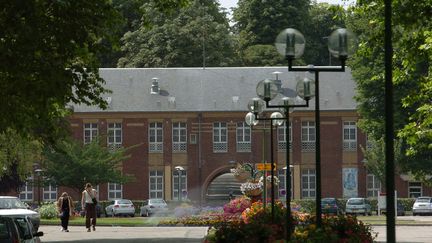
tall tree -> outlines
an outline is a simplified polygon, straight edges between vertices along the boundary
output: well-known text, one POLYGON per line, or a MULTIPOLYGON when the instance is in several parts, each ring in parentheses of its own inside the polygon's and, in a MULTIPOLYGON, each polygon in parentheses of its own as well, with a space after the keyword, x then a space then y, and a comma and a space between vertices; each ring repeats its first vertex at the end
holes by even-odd
MULTIPOLYGON (((404 172, 410 172, 420 180, 427 183, 427 175, 432 175, 432 154, 431 115, 430 109, 431 97, 431 81, 430 70, 431 50, 430 46, 432 21, 429 17, 432 13, 432 3, 427 1, 413 2, 408 3, 404 0, 394 0, 393 5, 393 46, 395 50, 393 58, 394 110, 395 114, 394 125, 395 130, 399 137, 403 139, 403 147, 407 157, 399 164, 404 172)), ((380 140, 384 133, 384 64, 383 51, 384 29, 383 2, 367 0, 358 2, 354 10, 353 18, 349 20, 350 24, 359 35, 361 43, 357 54, 352 60, 353 75, 357 83, 357 99, 362 120, 359 125, 370 136, 380 140)))
POLYGON ((234 27, 234 31, 238 36, 238 51, 241 57, 243 57, 245 50, 249 47, 256 45, 274 45, 275 39, 279 32, 286 28, 295 28, 305 33, 305 22, 308 21, 309 0, 289 0, 273 1, 251 0, 238 0, 238 6, 233 10, 234 27))
POLYGON ((31 172, 33 163, 39 160, 42 152, 42 144, 38 141, 28 136, 22 135, 11 129, 7 129, 0 134, 0 193, 4 193, 16 190, 23 184, 31 172))
POLYGON ((221 12, 218 3, 213 0, 194 0, 189 6, 181 9, 176 13, 159 13, 154 11, 154 5, 151 3, 146 4, 142 7, 145 19, 149 20, 150 24, 142 24, 138 30, 126 33, 123 39, 122 50, 124 54, 118 63, 118 67, 189 67, 212 66, 228 66, 235 62, 233 55, 231 37, 229 33, 229 29, 228 20, 225 12, 221 12))
POLYGON ((89 182, 95 185, 111 182, 114 183, 125 183, 133 179, 132 176, 122 174, 121 166, 124 161, 130 157, 125 153, 133 147, 110 150, 109 148, 102 146, 99 140, 95 139, 91 143, 83 145, 74 140, 64 140, 60 142, 54 147, 47 147, 44 152, 46 158, 43 162, 44 169, 44 176, 49 179, 45 181, 59 185, 66 186, 80 192, 85 184, 89 182))

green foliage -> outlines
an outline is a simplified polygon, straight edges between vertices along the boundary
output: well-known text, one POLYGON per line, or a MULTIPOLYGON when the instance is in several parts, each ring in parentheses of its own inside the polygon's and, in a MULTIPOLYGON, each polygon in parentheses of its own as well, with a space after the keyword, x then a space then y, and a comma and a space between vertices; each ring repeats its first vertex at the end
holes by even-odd
POLYGON ((122 40, 123 41, 122 50, 124 55, 118 62, 118 67, 187 67, 214 66, 228 66, 235 62, 233 55, 233 50, 231 37, 229 33, 229 26, 225 13, 219 11, 219 5, 214 1, 202 1, 194 0, 190 5, 177 11, 176 13, 166 14, 154 11, 154 4, 150 3, 146 4, 142 7, 144 14, 144 18, 150 21, 149 25, 142 25, 136 30, 125 34, 122 40), (203 54, 205 57, 203 61, 203 54))
POLYGON ((40 206, 42 207, 39 208, 39 212, 42 219, 53 219, 58 217, 58 214, 55 203, 46 203, 40 206))
POLYGON ((129 150, 135 147, 114 149, 112 150, 101 145, 99 139, 94 139, 91 143, 83 145, 74 140, 66 140, 58 142, 55 147, 47 147, 44 152, 46 159, 44 162, 44 175, 50 179, 45 182, 50 182, 55 184, 69 187, 80 193, 86 183, 89 182, 94 185, 110 182, 115 183, 127 183, 133 179, 132 175, 122 174, 121 167, 122 163, 128 159, 129 155, 124 154, 129 150))
POLYGON ((281 65, 285 64, 285 61, 283 57, 278 53, 274 45, 254 45, 246 48, 244 52, 243 60, 245 65, 248 66, 274 66, 281 65))
MULTIPOLYGON (((393 104, 394 116, 394 126, 396 134, 403 140, 402 147, 406 156, 400 163, 400 169, 404 172, 410 172, 419 180, 428 184, 427 176, 432 174, 432 147, 431 118, 432 114, 430 105, 431 101, 431 70, 430 61, 432 56, 431 45, 432 41, 431 34, 432 20, 426 16, 432 7, 432 3, 428 1, 413 2, 409 4, 403 0, 392 1, 393 9, 392 21, 393 31, 393 47, 395 51, 393 57, 393 74, 394 96, 393 104)), ((357 100, 359 104, 358 109, 363 119, 359 124, 363 131, 376 140, 383 137, 384 131, 384 56, 383 48, 384 32, 384 3, 369 0, 358 2, 354 9, 350 24, 360 37, 360 48, 352 60, 353 76, 357 83, 357 100)))
MULTIPOLYGON (((368 141, 371 145, 370 148, 361 148, 364 155, 365 161, 366 159, 365 165, 368 171, 377 177, 383 187, 385 187, 385 145, 384 138, 377 140, 369 137, 368 141)), ((403 157, 401 146, 401 141, 394 141, 394 156, 395 164, 398 165, 402 161, 403 157)))
POLYGON ((41 154, 42 146, 40 142, 29 136, 18 134, 15 130, 7 129, 0 133, 0 168, 4 168, 0 172, 0 192, 5 193, 19 188, 27 178, 31 172, 33 163, 37 161, 41 154))
POLYGON ((0 101, 1 105, 0 132, 10 127, 24 134, 29 133, 49 139, 59 128, 60 121, 66 112, 65 107, 71 103, 95 105, 105 109, 106 103, 101 95, 107 91, 103 86, 104 82, 98 73, 98 63, 96 55, 104 50, 101 39, 110 39, 110 28, 116 23, 117 15, 109 0, 101 0, 51 1, 45 0, 19 0, 15 1, 2 1, 0 19, 0 34, 2 38, 0 44, 0 101))

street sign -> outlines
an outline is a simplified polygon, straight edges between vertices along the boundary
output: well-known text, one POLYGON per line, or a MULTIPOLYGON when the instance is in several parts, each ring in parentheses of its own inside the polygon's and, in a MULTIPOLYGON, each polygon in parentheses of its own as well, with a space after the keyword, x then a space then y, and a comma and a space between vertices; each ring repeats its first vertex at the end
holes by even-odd
MULTIPOLYGON (((271 164, 269 163, 257 163, 256 166, 257 170, 264 171, 264 170, 267 171, 271 171, 271 164)), ((276 171, 276 163, 274 166, 274 167, 276 171)))

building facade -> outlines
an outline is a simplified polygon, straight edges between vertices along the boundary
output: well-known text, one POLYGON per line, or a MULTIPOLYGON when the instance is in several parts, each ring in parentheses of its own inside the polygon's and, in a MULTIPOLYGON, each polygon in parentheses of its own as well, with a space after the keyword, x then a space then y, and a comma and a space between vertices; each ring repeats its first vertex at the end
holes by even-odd
MULTIPOLYGON (((255 86, 258 82, 266 78, 275 78, 274 72, 280 72, 277 77, 281 82, 275 104, 282 96, 295 97, 296 80, 304 73, 288 73, 286 67, 257 67, 253 68, 217 68, 123 69, 101 69, 100 74, 105 79, 107 88, 113 91, 105 97, 109 105, 107 111, 92 107, 75 105, 70 121, 73 137, 86 144, 99 136, 106 136, 108 146, 112 148, 139 145, 129 151, 132 156, 121 165, 122 173, 134 176, 135 181, 123 185, 112 183, 98 185, 99 200, 122 198, 141 200, 149 198, 163 198, 167 200, 189 199, 197 202, 206 203, 214 198, 228 198, 228 192, 236 189, 216 179, 227 175, 235 162, 256 164, 265 161, 270 162, 270 139, 269 124, 264 122, 251 128, 245 122, 248 100, 256 96, 255 86), (223 186, 218 192, 210 189, 216 181, 223 186)), ((378 180, 366 170, 361 147, 367 148, 366 136, 357 127, 358 115, 354 98, 355 85, 349 70, 343 73, 323 73, 320 81, 321 135, 322 197, 376 197, 381 189, 378 180)), ((306 108, 296 108, 290 115, 290 122, 275 128, 273 137, 275 162, 281 183, 277 189, 277 198, 285 194, 285 149, 290 149, 292 188, 293 199, 315 198, 316 187, 315 174, 315 134, 314 105, 306 108), (285 129, 290 129, 289 145, 285 141, 285 129)), ((397 175, 396 184, 399 197, 430 195, 430 189, 426 189, 418 182, 412 182, 397 175)), ((59 188, 52 186, 41 188, 38 195, 43 195, 42 201, 56 199, 59 188)), ((23 187, 21 198, 29 200, 36 195, 34 188, 23 187)))

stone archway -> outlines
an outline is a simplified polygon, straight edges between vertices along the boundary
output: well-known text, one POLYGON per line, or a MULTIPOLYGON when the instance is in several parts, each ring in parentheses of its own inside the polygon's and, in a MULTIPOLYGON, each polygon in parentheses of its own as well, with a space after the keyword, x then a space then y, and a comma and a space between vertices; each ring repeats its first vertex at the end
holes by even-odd
POLYGON ((230 192, 234 197, 241 195, 240 187, 241 183, 235 178, 233 174, 229 172, 225 172, 218 175, 208 184, 205 195, 205 199, 208 205, 221 206, 229 201, 230 192))

